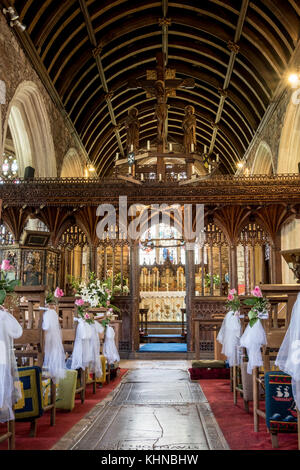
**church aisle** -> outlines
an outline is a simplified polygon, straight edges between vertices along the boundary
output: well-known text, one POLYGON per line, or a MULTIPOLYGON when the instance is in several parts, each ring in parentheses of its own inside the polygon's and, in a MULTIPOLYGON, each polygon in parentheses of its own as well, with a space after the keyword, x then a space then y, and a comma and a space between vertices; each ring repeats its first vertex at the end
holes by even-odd
POLYGON ((195 450, 220 450, 229 449, 225 439, 214 417, 207 400, 198 383, 191 382, 187 373, 188 361, 126 361, 126 368, 130 369, 113 395, 111 399, 101 406, 95 408, 55 446, 55 449, 90 450, 195 450))

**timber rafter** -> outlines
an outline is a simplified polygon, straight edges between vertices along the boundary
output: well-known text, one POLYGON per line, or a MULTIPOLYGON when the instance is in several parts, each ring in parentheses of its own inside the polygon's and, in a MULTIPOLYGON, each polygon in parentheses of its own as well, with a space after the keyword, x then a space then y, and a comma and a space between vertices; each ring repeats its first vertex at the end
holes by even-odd
MULTIPOLYGON (((2 5, 13 4, 28 29, 24 35, 16 33, 19 40, 30 56, 62 112, 72 124, 87 153, 101 176, 111 173, 114 154, 124 146, 124 133, 122 125, 128 106, 136 106, 141 116, 148 105, 138 90, 134 93, 124 90, 125 84, 132 79, 145 77, 145 69, 154 69, 156 51, 165 51, 168 66, 175 67, 179 76, 195 78, 196 86, 194 90, 180 93, 172 100, 174 108, 170 110, 169 136, 181 140, 183 131, 178 128, 180 115, 175 112, 189 101, 194 102, 198 121, 197 143, 201 150, 204 144, 220 153, 222 171, 234 173, 236 162, 242 158, 268 107, 274 98, 274 94, 287 69, 299 41, 300 21, 300 11, 297 1, 267 0, 240 1, 210 0, 161 1, 149 0, 132 1, 128 0, 67 0, 63 2, 48 0, 37 2, 30 0, 2 0, 2 5), (102 66, 108 91, 115 94, 110 96, 103 81, 99 83, 99 57, 92 52, 99 47, 102 66), (207 131, 209 121, 219 125, 207 131), (230 151, 224 143, 224 139, 230 141, 230 151), (173 123, 178 119, 178 126, 173 123)), ((142 138, 145 142, 153 137, 153 117, 149 114, 144 122, 142 138)))

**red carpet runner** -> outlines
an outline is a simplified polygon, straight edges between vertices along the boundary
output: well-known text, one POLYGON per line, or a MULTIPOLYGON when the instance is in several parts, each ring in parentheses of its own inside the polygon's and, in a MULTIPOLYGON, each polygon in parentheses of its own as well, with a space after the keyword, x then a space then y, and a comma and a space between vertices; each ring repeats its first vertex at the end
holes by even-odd
MULTIPOLYGON (((260 417, 260 432, 255 433, 253 429, 253 424, 252 403, 250 403, 250 414, 246 413, 242 399, 239 395, 237 405, 233 405, 233 395, 230 389, 230 384, 229 380, 213 380, 200 380, 199 382, 215 416, 218 423, 231 450, 272 450, 271 440, 264 420, 260 417)), ((278 450, 298 450, 297 439, 297 433, 293 434, 278 434, 279 447, 278 450)))
MULTIPOLYGON (((56 415, 56 425, 52 427, 49 424, 50 420, 50 416, 49 412, 45 413, 38 421, 36 438, 29 438, 30 423, 16 422, 16 450, 49 450, 58 441, 79 421, 98 403, 117 387, 127 370, 121 369, 117 378, 111 381, 110 384, 106 384, 101 388, 97 388, 96 394, 92 394, 92 385, 88 385, 86 391, 86 398, 84 404, 81 404, 80 399, 76 399, 74 409, 70 412, 62 410, 57 410, 56 415)), ((0 444, 0 450, 7 450, 7 441, 0 444)), ((6 432, 6 425, 0 424, 0 434, 6 432)))

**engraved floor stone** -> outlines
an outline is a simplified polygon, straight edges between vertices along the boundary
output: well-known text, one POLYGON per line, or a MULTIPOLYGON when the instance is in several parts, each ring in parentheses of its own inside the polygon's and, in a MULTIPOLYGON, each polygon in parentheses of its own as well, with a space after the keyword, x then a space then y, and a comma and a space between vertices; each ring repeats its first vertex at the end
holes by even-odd
POLYGON ((142 383, 138 382, 132 383, 126 383, 122 385, 118 394, 111 404, 179 404, 199 403, 200 402, 207 401, 201 389, 197 383, 192 383, 180 381, 174 382, 170 380, 168 384, 166 381, 158 382, 160 381, 152 383, 142 383))
POLYGON ((179 407, 167 406, 160 406, 142 407, 134 405, 120 406, 116 414, 114 414, 109 426, 103 428, 103 421, 100 419, 94 424, 92 429, 73 449, 109 449, 113 450, 128 449, 163 449, 172 448, 205 450, 209 449, 207 438, 197 411, 196 405, 183 405, 179 407))
POLYGON ((180 369, 168 369, 167 363, 164 368, 130 370, 123 379, 121 384, 110 400, 102 406, 98 404, 82 421, 82 427, 79 422, 53 449, 96 450, 207 450, 211 449, 222 450, 229 448, 199 384, 190 382, 187 372, 180 369))
POLYGON ((155 380, 157 383, 166 382, 170 382, 170 377, 172 377, 172 381, 178 381, 183 380, 187 382, 188 378, 186 370, 179 370, 181 369, 175 370, 169 369, 166 366, 164 370, 158 369, 150 370, 150 374, 148 369, 144 369, 130 370, 126 376, 123 382, 137 382, 148 383, 146 382, 153 383, 155 380))

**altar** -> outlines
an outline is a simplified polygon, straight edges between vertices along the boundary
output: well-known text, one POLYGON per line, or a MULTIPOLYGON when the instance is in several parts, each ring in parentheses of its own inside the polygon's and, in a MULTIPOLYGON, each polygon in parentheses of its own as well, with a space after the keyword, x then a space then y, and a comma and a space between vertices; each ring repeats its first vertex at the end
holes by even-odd
POLYGON ((152 321, 157 322, 157 321, 168 322, 178 322, 182 320, 182 316, 181 309, 185 307, 185 301, 186 291, 155 291, 151 292, 147 291, 141 291, 140 294, 140 309, 148 309, 148 321, 152 321))

